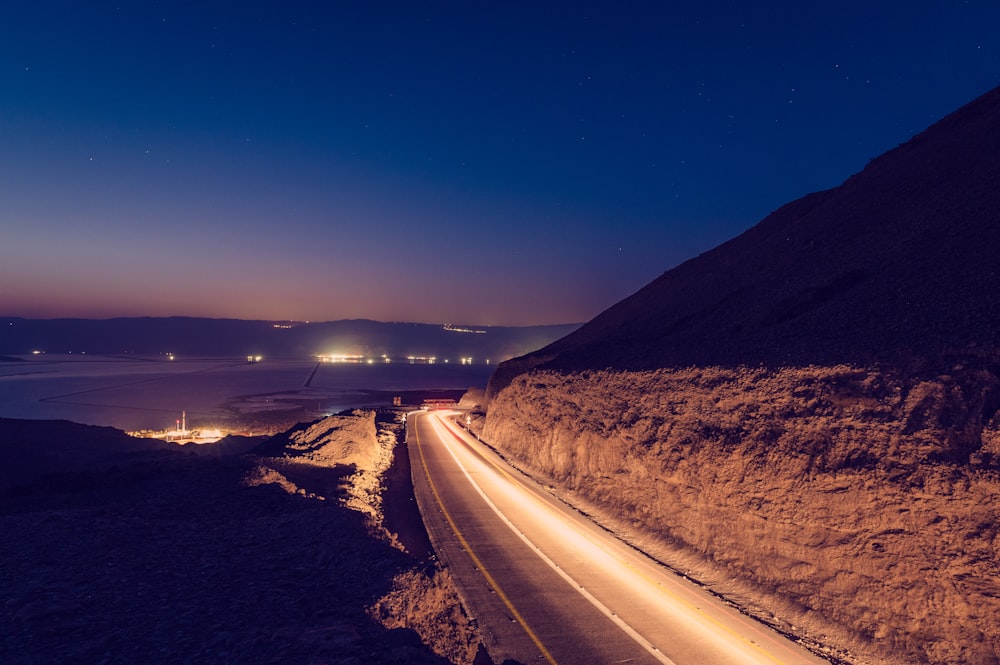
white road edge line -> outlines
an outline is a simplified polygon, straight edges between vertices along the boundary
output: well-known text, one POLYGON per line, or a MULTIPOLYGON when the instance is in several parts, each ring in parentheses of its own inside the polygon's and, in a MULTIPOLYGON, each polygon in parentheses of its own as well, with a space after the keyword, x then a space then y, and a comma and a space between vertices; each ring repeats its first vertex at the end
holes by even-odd
POLYGON ((486 494, 480 486, 473 478, 454 452, 444 436, 440 433, 440 427, 453 434, 447 426, 440 422, 440 418, 434 417, 432 422, 447 450, 468 481, 487 504, 508 527, 543 560, 546 564, 575 589, 582 596, 638 644, 664 665, 677 665, 674 661, 661 652, 658 648, 637 632, 557 565, 536 545, 521 532, 486 494))

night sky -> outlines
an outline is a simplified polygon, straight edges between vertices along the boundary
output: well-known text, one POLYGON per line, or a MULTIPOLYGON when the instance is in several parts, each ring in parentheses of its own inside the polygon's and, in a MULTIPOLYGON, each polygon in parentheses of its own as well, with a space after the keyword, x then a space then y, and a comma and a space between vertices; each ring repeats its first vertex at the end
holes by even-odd
POLYGON ((0 10, 0 314, 44 318, 178 315, 319 321, 349 318, 486 325, 584 322, 675 265, 737 235, 789 200, 837 185, 876 156, 1000 83, 1000 4, 994 0, 923 2, 397 2, 39 2, 5 2, 0 10))

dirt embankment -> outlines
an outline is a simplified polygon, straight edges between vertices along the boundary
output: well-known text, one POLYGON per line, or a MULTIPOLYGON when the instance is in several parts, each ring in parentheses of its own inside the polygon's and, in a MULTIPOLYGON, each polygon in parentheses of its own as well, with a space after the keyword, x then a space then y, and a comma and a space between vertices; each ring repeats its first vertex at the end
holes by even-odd
POLYGON ((916 381, 847 366, 774 370, 703 368, 633 372, 592 371, 572 373, 537 371, 521 375, 491 400, 481 436, 527 469, 549 479, 659 556, 704 581, 777 627, 832 646, 840 656, 857 663, 962 663, 985 665, 1000 663, 1000 447, 1000 386, 993 373, 956 367, 954 374, 916 381))
POLYGON ((383 524, 384 479, 396 437, 372 412, 358 412, 294 428, 250 454, 206 455, 149 445, 111 431, 72 424, 0 420, 0 454, 22 473, 0 476, 0 663, 268 662, 331 663, 472 663, 478 643, 447 574, 404 550, 383 524), (72 458, 72 468, 59 461, 72 458))

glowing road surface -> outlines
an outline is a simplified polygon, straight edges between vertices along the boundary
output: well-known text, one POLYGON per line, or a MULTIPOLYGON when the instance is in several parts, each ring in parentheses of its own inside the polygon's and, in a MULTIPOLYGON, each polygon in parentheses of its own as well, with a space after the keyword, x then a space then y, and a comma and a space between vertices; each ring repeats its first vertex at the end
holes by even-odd
POLYGON ((658 663, 670 665, 800 665, 806 663, 828 663, 793 642, 723 604, 686 580, 679 578, 552 497, 549 493, 524 477, 439 412, 413 414, 408 423, 408 441, 416 499, 435 548, 457 580, 465 602, 481 630, 493 661, 531 663, 658 663))

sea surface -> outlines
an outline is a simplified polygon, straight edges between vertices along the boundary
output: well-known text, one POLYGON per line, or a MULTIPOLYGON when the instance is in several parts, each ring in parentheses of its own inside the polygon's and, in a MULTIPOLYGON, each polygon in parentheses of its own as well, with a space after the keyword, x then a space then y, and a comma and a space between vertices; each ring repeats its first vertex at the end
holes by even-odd
POLYGON ((217 427, 246 430, 265 428, 268 422, 310 420, 351 408, 391 405, 393 396, 402 396, 404 405, 420 399, 421 393, 484 387, 494 367, 487 365, 436 364, 426 365, 402 363, 363 365, 318 362, 314 359, 265 359, 250 364, 246 358, 178 358, 170 361, 166 356, 107 356, 74 354, 23 356, 21 361, 0 362, 0 418, 63 419, 85 424, 112 426, 126 431, 174 429, 184 414, 188 429, 217 427))

